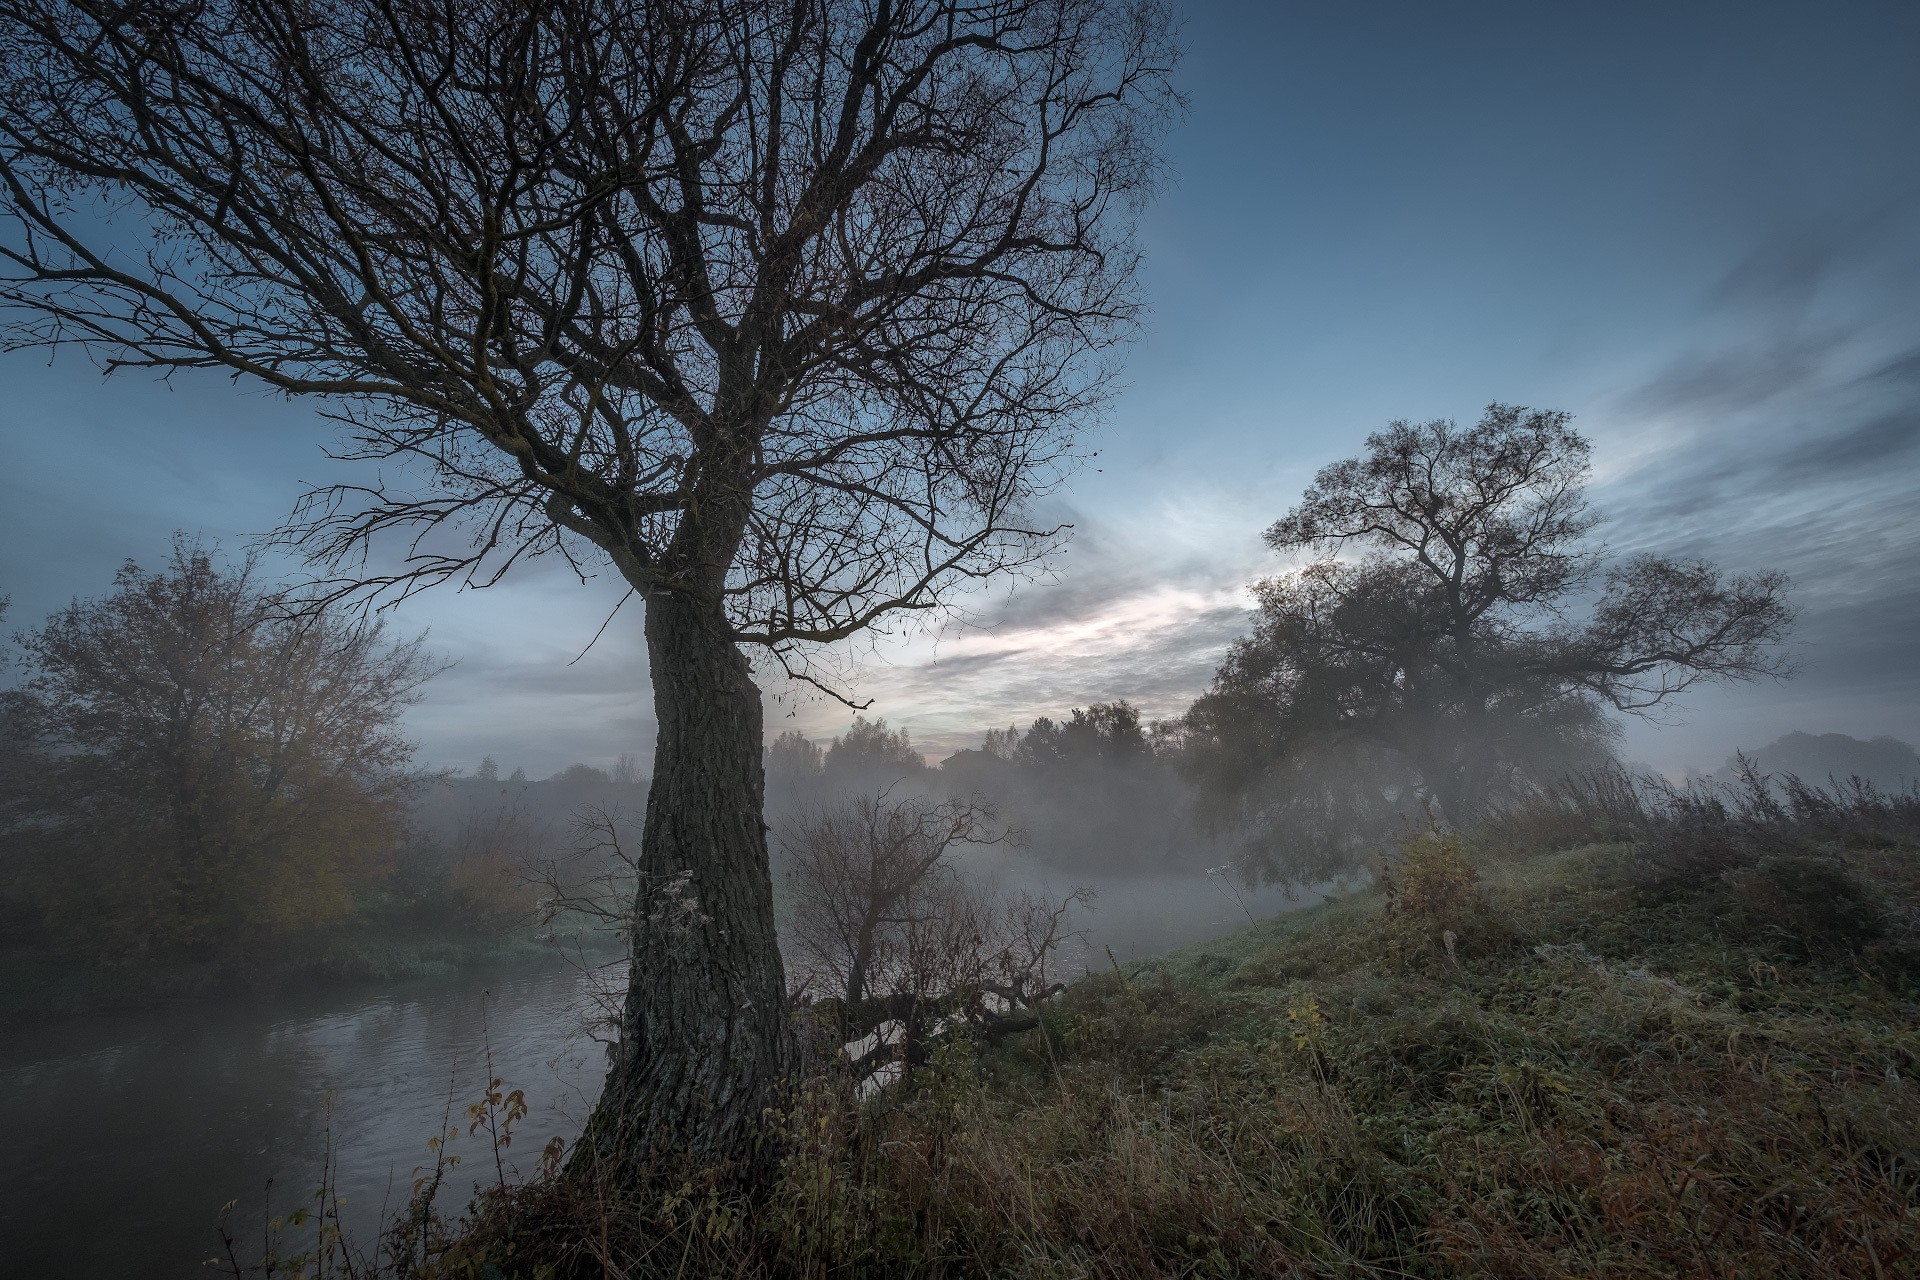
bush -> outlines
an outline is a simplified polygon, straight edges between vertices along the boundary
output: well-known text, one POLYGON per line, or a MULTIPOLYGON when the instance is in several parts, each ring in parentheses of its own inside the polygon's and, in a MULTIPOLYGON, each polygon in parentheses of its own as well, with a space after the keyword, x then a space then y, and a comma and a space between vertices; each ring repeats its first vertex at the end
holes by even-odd
POLYGON ((1457 832, 1434 830, 1403 839, 1398 856, 1383 863, 1377 874, 1384 906, 1383 952, 1386 958, 1399 964, 1441 961, 1456 971, 1460 965, 1458 947, 1463 938, 1473 934, 1475 943, 1483 942, 1487 924, 1479 876, 1467 857, 1465 842, 1457 832))
POLYGON ((1837 858, 1784 853, 1761 858, 1753 867, 1736 872, 1729 879, 1746 931, 1776 943, 1787 957, 1795 960, 1844 959, 1885 936, 1878 909, 1865 898, 1856 880, 1837 858))
POLYGON ((1479 875, 1467 859, 1464 841, 1456 832, 1435 830, 1405 838, 1397 859, 1383 865, 1378 876, 1388 917, 1410 917, 1425 923, 1445 924, 1459 921, 1480 906, 1479 875))

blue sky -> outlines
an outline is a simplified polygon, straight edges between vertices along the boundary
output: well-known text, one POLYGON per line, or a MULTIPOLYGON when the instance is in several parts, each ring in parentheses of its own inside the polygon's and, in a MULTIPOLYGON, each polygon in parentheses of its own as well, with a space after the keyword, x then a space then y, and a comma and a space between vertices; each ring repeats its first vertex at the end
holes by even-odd
MULTIPOLYGON (((1093 460, 1058 502, 1079 533, 1049 580, 999 590, 971 611, 980 626, 881 638, 853 649, 858 692, 935 754, 974 742, 980 730, 1117 696, 1172 714, 1202 688, 1225 645, 1245 628, 1246 581, 1282 569, 1257 538, 1313 475, 1393 417, 1471 419, 1491 399, 1570 409, 1595 443, 1596 490, 1613 548, 1709 555, 1733 570, 1784 567, 1799 583, 1801 672, 1791 683, 1737 686, 1694 697, 1662 726, 1630 726, 1627 753, 1664 768, 1705 764, 1794 728, 1920 739, 1920 574, 1920 73, 1920 8, 1908 3, 1610 5, 1295 3, 1188 4, 1182 81, 1193 107, 1167 143, 1172 177, 1143 227, 1150 315, 1093 460)), ((124 557, 157 560, 176 526, 238 546, 281 520, 303 485, 342 478, 313 410, 213 378, 102 380, 78 355, 0 357, 0 545, 13 625, 30 624, 74 594, 99 592, 124 557)), ((538 774, 651 746, 638 606, 625 608, 595 648, 570 666, 622 592, 606 577, 584 586, 546 565, 488 591, 416 596, 394 616, 456 662, 411 719, 426 759, 465 766, 489 752, 538 774)), ((827 736, 846 724, 846 709, 769 684, 769 726, 827 736)))

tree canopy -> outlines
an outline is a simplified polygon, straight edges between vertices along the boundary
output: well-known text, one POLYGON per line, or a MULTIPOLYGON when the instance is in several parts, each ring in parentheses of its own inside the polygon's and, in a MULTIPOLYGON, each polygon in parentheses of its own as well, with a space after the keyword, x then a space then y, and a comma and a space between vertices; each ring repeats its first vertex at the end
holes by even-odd
POLYGON ((518 556, 551 552, 612 563, 642 595, 701 583, 724 594, 734 633, 780 651, 851 635, 893 609, 925 607, 942 585, 1026 560, 1049 541, 1023 508, 1071 459, 1073 431, 1100 400, 1107 352, 1137 314, 1130 213, 1157 173, 1150 138, 1169 103, 1167 16, 1149 0, 779 4, 760 0, 445 6, 341 0, 291 21, 283 5, 254 0, 129 10, 47 0, 9 0, 0 13, 0 176, 16 231, 0 248, 12 343, 85 344, 113 368, 225 368, 290 393, 323 396, 367 456, 405 460, 433 487, 335 487, 307 509, 309 547, 345 557, 385 530, 425 535, 386 584, 492 579, 518 556), (471 547, 438 535, 466 517, 478 521, 471 547))
POLYGON ((5 837, 18 879, 29 882, 61 940, 113 960, 222 956, 271 934, 297 932, 349 914, 355 884, 385 872, 402 837, 404 808, 415 781, 397 719, 435 669, 416 640, 394 643, 380 624, 344 619, 329 611, 297 613, 258 581, 251 563, 224 569, 205 549, 177 539, 170 562, 158 572, 125 565, 107 596, 75 601, 22 639, 29 678, 10 708, 33 750, 25 755, 5 837))
POLYGON ((1033 562, 1057 539, 1031 508, 1061 477, 1139 311, 1133 218, 1158 173, 1153 139, 1171 109, 1172 21, 1160 0, 585 0, 557 3, 223 0, 184 6, 0 0, 0 278, 13 345, 83 344, 110 368, 217 369, 324 404, 364 458, 399 464, 378 480, 326 489, 297 513, 289 534, 345 576, 344 588, 409 589, 449 578, 484 585, 529 554, 615 570, 642 600, 659 729, 638 892, 698 903, 690 930, 635 932, 635 980, 614 1063, 579 1159, 618 1176, 654 1157, 764 1163, 758 1128, 788 1074, 764 825, 760 694, 738 642, 823 685, 808 655, 900 611, 935 608, 945 590, 1033 562), (404 557, 380 558, 387 535, 401 535, 404 557))
POLYGON ((1035 719, 1024 734, 1014 727, 987 733, 982 749, 993 756, 1042 772, 1064 768, 1135 764, 1150 759, 1154 751, 1141 723, 1139 711, 1124 699, 1073 709, 1063 722, 1044 716, 1035 719))
POLYGON ((1605 547, 1589 538, 1600 520, 1585 498, 1590 448, 1563 413, 1496 404, 1474 425, 1398 422, 1367 439, 1367 454, 1331 465, 1265 536, 1273 550, 1323 555, 1297 572, 1255 583, 1255 633, 1237 644, 1184 724, 1189 768, 1224 814, 1269 834, 1341 827, 1333 812, 1387 821, 1421 798, 1458 823, 1511 789, 1607 752, 1614 731, 1606 711, 1648 715, 1702 680, 1753 678, 1786 670, 1779 644, 1791 621, 1784 576, 1771 570, 1729 577, 1705 561, 1641 555, 1608 564, 1605 547))

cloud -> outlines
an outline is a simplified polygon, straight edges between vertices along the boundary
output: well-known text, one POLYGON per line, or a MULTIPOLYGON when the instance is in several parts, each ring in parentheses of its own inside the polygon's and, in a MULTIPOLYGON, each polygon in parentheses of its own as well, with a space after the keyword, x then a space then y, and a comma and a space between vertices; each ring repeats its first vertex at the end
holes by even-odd
POLYGON ((1890 463, 1920 443, 1920 405, 1900 408, 1856 424, 1827 439, 1812 439, 1782 454, 1775 463, 1775 479, 1783 485, 1804 483, 1810 476, 1843 476, 1890 463))
POLYGON ((1820 376, 1833 352, 1845 341, 1845 334, 1829 332, 1813 334, 1787 333, 1750 346, 1690 354, 1677 359, 1652 378, 1622 397, 1620 407, 1631 414, 1726 413, 1750 409, 1803 387, 1820 376))
MULTIPOLYGON (((1793 576, 1801 670, 1785 685, 1742 686, 1689 700, 1701 716, 1737 741, 1796 727, 1817 731, 1841 724, 1911 734, 1916 678, 1911 636, 1920 631, 1920 499, 1912 480, 1920 447, 1920 311, 1908 297, 1878 293, 1873 279, 1906 274, 1901 254, 1917 249, 1844 229, 1822 239, 1801 229, 1757 250, 1705 297, 1694 349, 1619 393, 1603 408, 1601 432, 1626 445, 1630 463, 1610 471, 1595 494, 1613 518, 1606 532, 1620 549, 1706 555, 1735 570, 1778 568, 1793 576)), ((1668 756, 1682 743, 1703 761, 1727 744, 1706 747, 1696 732, 1671 735, 1668 756)), ((1650 750, 1630 737, 1629 750, 1650 750)))
MULTIPOLYGON (((1910 567, 1920 555, 1920 505, 1909 477, 1920 436, 1920 314, 1907 299, 1878 299, 1862 286, 1886 246, 1878 227, 1833 227, 1796 226, 1763 243, 1701 295, 1699 322, 1684 328, 1692 347, 1657 361, 1586 415, 1602 468, 1594 498, 1614 518, 1604 531, 1617 551, 1704 555, 1735 572, 1779 568, 1795 577, 1804 668, 1791 686, 1746 686, 1693 699, 1689 707, 1721 707, 1716 724, 1732 724, 1725 707, 1855 707, 1862 687, 1912 688, 1911 637, 1920 627, 1920 585, 1910 567)), ((1051 579, 973 601, 976 626, 880 648, 857 689, 935 754, 975 744, 980 730, 1121 696, 1157 715, 1175 714, 1206 686, 1226 649, 1248 627, 1245 583, 1280 567, 1258 547, 1258 530, 1294 495, 1249 495, 1218 476, 1214 488, 1138 511, 1115 505, 1063 514, 1078 530, 1051 579)), ((818 737, 839 731, 851 716, 842 707, 798 708, 789 722, 818 737)))
MULTIPOLYGON (((977 745, 982 731, 1102 701, 1127 698, 1151 717, 1176 715, 1207 685, 1228 645, 1247 630, 1246 582, 1268 566, 1252 535, 1207 556, 1164 514, 1123 528, 1078 513, 1076 537, 1050 579, 968 602, 971 624, 878 647, 857 678, 857 695, 874 703, 868 713, 910 730, 922 749, 935 756, 977 745)), ((783 710, 776 728, 793 728, 817 738, 839 733, 852 716, 845 708, 819 700, 783 710)))

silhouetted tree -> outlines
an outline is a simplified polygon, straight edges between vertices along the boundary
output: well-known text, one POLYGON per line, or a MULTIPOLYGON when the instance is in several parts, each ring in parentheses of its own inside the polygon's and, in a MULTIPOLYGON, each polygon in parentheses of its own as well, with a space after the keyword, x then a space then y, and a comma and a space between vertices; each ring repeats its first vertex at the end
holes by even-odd
POLYGON ((1033 562, 1053 541, 1026 513, 1072 455, 1071 431, 1099 403, 1110 351, 1135 318, 1132 213, 1157 171, 1150 138, 1169 105, 1170 21, 1159 0, 688 0, 440 5, 344 0, 292 9, 277 0, 110 6, 67 0, 0 1, 0 186, 15 224, 0 285, 14 344, 84 343, 112 368, 221 368, 291 394, 321 396, 367 457, 403 460, 435 487, 426 495, 384 483, 317 494, 295 524, 306 547, 368 584, 404 591, 452 576, 484 585, 526 554, 612 565, 641 598, 659 727, 639 890, 693 906, 656 931, 636 909, 633 981, 620 1044, 578 1157, 613 1170, 654 1155, 742 1158, 785 1072, 785 1024, 762 820, 761 702, 740 643, 752 643, 806 680, 810 647, 851 636, 896 610, 934 607, 944 587, 1033 562), (404 564, 376 573, 362 555, 387 530, 413 533, 404 564), (445 535, 470 518, 470 546, 445 535))
POLYGON ((858 717, 845 733, 833 740, 822 756, 822 776, 825 783, 843 792, 860 791, 886 786, 926 771, 925 759, 913 747, 909 733, 905 729, 890 730, 885 719, 869 720, 858 717))
POLYGON ((997 740, 991 732, 983 749, 1041 771, 1067 766, 1121 765, 1145 761, 1153 752, 1136 708, 1123 700, 1074 709, 1067 720, 1059 723, 1046 716, 1037 718, 1023 736, 1010 729, 997 740))
POLYGON ((798 787, 815 782, 822 772, 824 752, 819 745, 798 732, 789 730, 779 735, 768 746, 766 754, 766 772, 770 787, 777 778, 798 787))
POLYGON ((969 882, 952 860, 958 847, 998 844, 1008 838, 992 807, 978 797, 937 800, 884 791, 835 799, 796 818, 783 836, 786 889, 793 908, 791 939, 797 991, 812 999, 816 1022, 830 1035, 834 1047, 861 1040, 851 1067, 863 1081, 890 1064, 919 1065, 940 1027, 964 1022, 986 1039, 1037 1026, 1036 1008, 1054 990, 1046 972, 1072 906, 1089 898, 1080 890, 1054 903, 1026 893, 1003 898, 969 882))
POLYGON ((823 748, 797 731, 789 730, 778 735, 767 747, 765 753, 766 809, 769 823, 775 826, 798 806, 819 799, 824 757, 823 748))
POLYGON ((1366 749, 1377 778, 1381 751, 1401 768, 1402 789, 1415 788, 1459 823, 1516 780, 1604 756, 1612 733, 1605 709, 1647 714, 1703 679, 1747 679, 1784 670, 1777 646, 1791 621, 1784 576, 1771 572, 1725 578, 1709 563, 1639 556, 1603 569, 1604 549, 1588 539, 1598 519, 1584 499, 1589 447, 1563 414, 1495 405, 1469 430, 1446 422, 1398 423, 1367 440, 1367 454, 1323 469, 1299 505, 1266 531, 1275 551, 1364 552, 1358 561, 1325 560, 1295 574, 1256 583, 1255 633, 1235 646, 1208 693, 1187 716, 1188 768, 1219 800, 1242 803, 1241 816, 1271 823, 1277 814, 1339 801, 1328 772, 1312 767, 1313 755, 1366 749), (1582 621, 1568 616, 1573 601, 1598 578, 1599 593, 1582 621))
POLYGON ((768 823, 776 827, 807 810, 906 784, 902 794, 928 775, 924 758, 914 749, 907 730, 891 730, 884 719, 870 721, 857 715, 847 732, 821 745, 792 730, 781 734, 765 749, 768 823))
POLYGON ((250 563, 225 571, 201 548, 177 538, 171 562, 159 573, 127 565, 101 600, 77 600, 23 639, 29 676, 17 705, 30 724, 38 759, 6 840, 45 871, 39 879, 59 934, 119 962, 146 956, 217 956, 271 934, 314 926, 349 914, 355 880, 381 872, 393 855, 414 781, 397 719, 433 672, 417 641, 391 644, 378 624, 349 622, 326 610, 290 617, 282 599, 256 582, 250 563))

